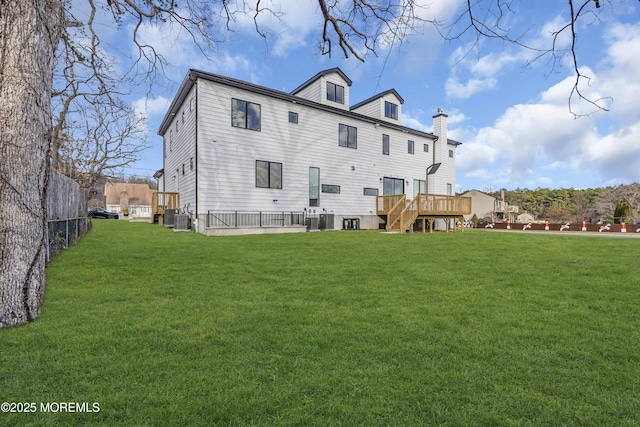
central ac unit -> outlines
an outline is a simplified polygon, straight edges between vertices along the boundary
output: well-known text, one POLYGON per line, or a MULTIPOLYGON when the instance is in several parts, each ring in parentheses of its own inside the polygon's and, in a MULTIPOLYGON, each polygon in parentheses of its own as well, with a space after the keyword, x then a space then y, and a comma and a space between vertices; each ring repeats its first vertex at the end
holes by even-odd
POLYGON ((174 231, 185 231, 189 229, 189 215, 185 214, 176 214, 174 218, 174 231))
POLYGON ((166 227, 172 227, 174 226, 175 218, 177 215, 179 211, 178 209, 166 209, 165 208, 163 225, 166 227))

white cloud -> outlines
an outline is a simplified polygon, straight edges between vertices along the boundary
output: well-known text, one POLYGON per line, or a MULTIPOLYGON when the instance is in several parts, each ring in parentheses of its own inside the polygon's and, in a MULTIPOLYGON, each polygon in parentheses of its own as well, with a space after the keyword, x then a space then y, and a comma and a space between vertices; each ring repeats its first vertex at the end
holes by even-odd
POLYGON ((138 114, 148 118, 159 115, 162 117, 164 116, 168 109, 172 100, 163 96, 159 96, 155 98, 142 98, 137 100, 132 103, 133 108, 138 114))
POLYGON ((459 99, 466 99, 478 93, 493 89, 497 84, 497 80, 493 78, 482 79, 474 78, 468 80, 464 83, 460 82, 457 76, 453 75, 447 79, 445 83, 445 89, 447 96, 459 99))
MULTIPOLYGON (((635 124, 618 128, 603 137, 598 127, 599 120, 611 118, 603 114, 575 119, 567 110, 568 97, 575 80, 574 76, 569 77, 540 94, 538 103, 516 105, 507 109, 495 122, 493 126, 480 129, 475 137, 459 149, 458 168, 467 177, 487 176, 486 170, 498 171, 493 177, 505 178, 511 186, 563 185, 551 177, 557 174, 571 174, 591 179, 596 175, 601 177, 602 182, 632 182, 640 179, 640 118, 636 116, 635 124)), ((595 89, 584 86, 584 94, 594 97, 599 96, 595 89)), ((594 71, 584 69, 594 76, 592 83, 600 81, 594 71)), ((609 69, 609 74, 625 81, 627 76, 617 75, 609 69)))
POLYGON ((242 36, 255 39, 261 37, 258 31, 266 34, 266 47, 270 53, 277 57, 288 57, 291 50, 307 46, 307 37, 313 32, 318 31, 318 4, 311 1, 279 0, 260 4, 262 8, 256 17, 254 9, 246 9, 246 2, 238 2, 237 7, 247 12, 238 14, 233 24, 233 28, 239 31, 242 36))

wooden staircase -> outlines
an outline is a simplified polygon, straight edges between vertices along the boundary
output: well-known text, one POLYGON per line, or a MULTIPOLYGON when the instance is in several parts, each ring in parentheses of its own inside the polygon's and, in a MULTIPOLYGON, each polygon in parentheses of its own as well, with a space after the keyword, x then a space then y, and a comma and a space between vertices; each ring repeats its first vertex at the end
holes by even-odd
POLYGON ((408 205, 406 202, 406 196, 399 199, 389 212, 387 219, 387 224, 386 228, 388 232, 404 232, 411 227, 419 215, 418 202, 417 198, 413 199, 408 205))
MULTIPOLYGON (((435 220, 441 219, 446 222, 463 220, 463 215, 471 214, 472 207, 471 198, 467 197, 426 194, 420 193, 413 200, 407 203, 406 195, 393 195, 377 196, 376 203, 376 213, 381 216, 386 216, 386 231, 401 233, 411 229, 415 221, 421 219, 423 233, 427 228, 427 222, 429 232, 433 232, 435 220)), ((447 226, 446 231, 450 230, 447 226)))

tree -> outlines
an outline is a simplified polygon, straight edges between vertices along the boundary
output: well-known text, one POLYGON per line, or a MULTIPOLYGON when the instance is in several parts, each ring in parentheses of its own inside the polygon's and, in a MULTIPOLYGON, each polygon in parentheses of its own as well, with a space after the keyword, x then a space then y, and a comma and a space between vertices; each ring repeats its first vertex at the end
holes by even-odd
POLYGON ((549 221, 553 223, 569 222, 575 217, 570 211, 563 209, 556 208, 546 209, 545 218, 549 221))
POLYGON ((78 182, 84 188, 91 188, 100 177, 111 178, 122 172, 122 168, 138 160, 140 153, 148 147, 144 117, 138 115, 121 97, 129 79, 119 74, 108 54, 100 46, 100 39, 92 28, 96 11, 94 7, 86 25, 82 25, 77 21, 68 19, 69 25, 63 36, 59 49, 53 83, 52 105, 54 116, 53 142, 51 148, 52 167, 78 182))
POLYGON ((478 228, 479 219, 477 215, 474 213, 471 219, 472 224, 473 222, 473 227, 476 228, 478 228))
MULTIPOLYGON (((282 13, 259 0, 209 2, 192 0, 87 0, 88 14, 84 20, 73 17, 71 0, 0 0, 0 191, 0 328, 29 322, 40 312, 44 287, 46 205, 47 179, 51 162, 65 141, 64 132, 69 129, 68 112, 72 110, 72 102, 80 98, 92 105, 116 100, 119 89, 117 82, 127 80, 150 85, 162 79, 167 60, 139 37, 139 29, 145 22, 181 27, 206 54, 223 41, 239 15, 252 18, 257 33, 266 39, 268 34, 258 23, 258 17, 267 14, 277 17, 282 13), (133 65, 124 72, 113 75, 108 62, 101 61, 99 27, 94 21, 98 14, 110 15, 122 31, 126 23, 133 22, 131 38, 137 52, 133 65), (67 97, 56 106, 57 121, 53 120, 51 100, 60 94, 67 97), (64 77, 64 85, 54 90, 54 71, 56 67, 64 77), (82 42, 89 48, 78 48, 82 42)), ((345 57, 351 55, 363 61, 368 54, 376 54, 387 47, 402 43, 407 35, 425 21, 417 16, 418 4, 415 0, 404 0, 397 4, 367 0, 335 1, 317 0, 323 21, 319 45, 322 53, 330 55, 336 46, 345 57)), ((503 14, 510 11, 513 0, 468 0, 466 13, 450 26, 449 39, 474 30, 479 37, 495 38, 512 43, 522 44, 505 30, 503 14), (478 15, 478 7, 484 7, 486 14, 478 15)), ((574 0, 569 0, 571 11, 568 25, 559 29, 557 34, 570 30, 574 36, 571 51, 575 53, 575 22, 594 9, 589 1, 581 0, 581 7, 574 8, 574 0)), ((555 44, 539 53, 556 55, 555 44)), ((577 81, 583 77, 576 65, 577 81)), ((442 25, 435 21, 428 21, 437 26, 442 25)), ((576 83, 575 91, 582 96, 576 83)), ((594 105, 603 108, 595 99, 594 105)))
POLYGON ((630 217, 631 209, 628 204, 623 202, 617 204, 613 215, 614 219, 614 223, 619 224, 626 223, 630 217))
MULTIPOLYGON (((118 90, 109 80, 110 70, 99 54, 100 39, 95 22, 97 13, 109 13, 118 24, 133 19, 132 43, 137 47, 138 55, 132 67, 123 75, 116 75, 114 80, 135 79, 151 84, 162 78, 166 61, 153 47, 142 42, 138 36, 139 27, 146 21, 161 25, 177 25, 188 33, 205 54, 224 40, 223 33, 230 28, 239 14, 253 17, 259 35, 266 37, 257 22, 257 16, 264 14, 278 16, 279 12, 266 7, 258 0, 254 2, 204 2, 197 0, 183 0, 179 6, 172 0, 109 0, 99 3, 95 0, 88 0, 89 16, 83 21, 72 16, 71 2, 63 0, 0 0, 0 11, 0 170, 0 327, 7 327, 27 322, 35 318, 40 312, 44 290, 45 240, 47 179, 52 157, 57 162, 59 152, 70 141, 64 134, 70 130, 69 114, 75 101, 82 100, 91 105, 108 105, 117 98, 118 90), (54 70, 57 61, 64 83, 60 89, 53 90, 54 70), (52 121, 51 98, 60 98, 57 110, 57 122, 52 121), (79 48, 80 43, 88 43, 89 49, 79 48)), ((364 1, 356 1, 345 7, 319 0, 325 21, 322 40, 322 53, 331 54, 334 45, 338 45, 346 56, 349 52, 363 60, 365 56, 358 53, 361 41, 365 51, 375 52, 383 38, 389 36, 396 40, 405 36, 404 29, 410 29, 414 4, 408 0, 405 8, 364 1)), ((101 113, 113 111, 99 109, 82 124, 99 124, 110 120, 101 113)))
POLYGON ((599 20, 603 4, 613 7, 612 0, 568 0, 564 17, 565 21, 552 31, 549 45, 545 46, 529 43, 525 39, 527 32, 514 34, 509 23, 518 12, 518 0, 466 0, 466 8, 452 23, 444 26, 445 30, 441 34, 447 40, 458 40, 469 32, 474 39, 476 47, 482 39, 491 39, 518 46, 529 51, 533 54, 529 64, 545 58, 550 58, 552 72, 565 61, 568 55, 575 77, 573 87, 568 97, 568 109, 576 117, 590 114, 595 111, 607 111, 611 98, 592 98, 585 94, 584 88, 589 86, 591 78, 580 66, 579 57, 579 44, 578 29, 581 22, 587 26, 599 20), (563 49, 560 44, 560 39, 566 35, 570 37, 570 45, 569 49, 563 49), (577 110, 581 100, 591 107, 589 111, 577 110))
POLYGON ((575 221, 580 221, 587 218, 591 218, 593 214, 593 209, 590 202, 585 195, 583 191, 575 191, 572 196, 572 200, 575 217, 575 221))
POLYGON ((122 168, 129 165, 138 160, 139 154, 149 146, 145 129, 146 119, 140 116, 128 106, 119 102, 115 103, 111 102, 105 104, 94 104, 85 109, 80 109, 72 115, 76 119, 65 126, 65 132, 58 135, 57 161, 59 170, 77 182, 84 188, 91 188, 100 177, 113 178, 122 172, 122 168))
POLYGON ((48 158, 52 136, 50 101, 51 96, 55 51, 64 30, 64 10, 60 1, 2 1, 0 7, 0 238, 0 327, 6 327, 30 321, 39 314, 44 291, 45 237, 46 216, 45 209, 49 163, 48 158))

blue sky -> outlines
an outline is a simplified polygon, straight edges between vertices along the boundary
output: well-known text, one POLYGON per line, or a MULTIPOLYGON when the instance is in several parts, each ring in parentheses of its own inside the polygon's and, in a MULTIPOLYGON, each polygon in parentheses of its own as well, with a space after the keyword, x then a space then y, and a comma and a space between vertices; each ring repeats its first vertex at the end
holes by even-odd
MULTIPOLYGON (((536 55, 531 51, 496 40, 483 40, 474 46, 474 38, 469 36, 445 42, 431 26, 426 26, 401 46, 381 51, 379 57, 369 56, 366 62, 344 58, 337 49, 331 57, 320 55, 317 45, 322 32, 316 1, 281 0, 272 2, 286 13, 278 20, 265 14, 260 22, 271 33, 266 42, 256 35, 251 19, 239 19, 232 24, 233 31, 210 59, 205 58, 183 32, 171 27, 143 26, 139 33, 171 61, 167 73, 171 80, 147 93, 145 87, 132 97, 132 104, 149 117, 149 135, 153 148, 143 154, 143 159, 126 173, 149 176, 162 167, 162 142, 157 130, 167 108, 187 70, 193 68, 225 75, 288 92, 321 70, 339 66, 353 81, 349 94, 353 104, 392 87, 404 98, 403 117, 406 126, 431 132, 433 116, 441 106, 449 117, 449 137, 463 143, 457 150, 456 186, 458 191, 473 189, 488 190, 547 187, 579 189, 640 182, 640 2, 633 0, 601 0, 602 7, 579 24, 577 53, 582 72, 591 78, 580 86, 593 99, 602 98, 609 111, 596 111, 584 102, 573 102, 574 110, 594 113, 575 119, 568 109, 569 97, 575 78, 568 56, 560 54, 555 65, 546 57, 526 66, 536 55)), ((549 46, 551 33, 567 22, 567 2, 554 0, 515 2, 515 12, 507 17, 506 23, 528 46, 549 46)), ((424 18, 435 18, 446 24, 459 15, 466 2, 450 0, 432 3, 419 11, 424 18)), ((571 39, 560 36, 557 47, 566 50, 571 39)), ((130 34, 123 29, 111 40, 130 34)))

